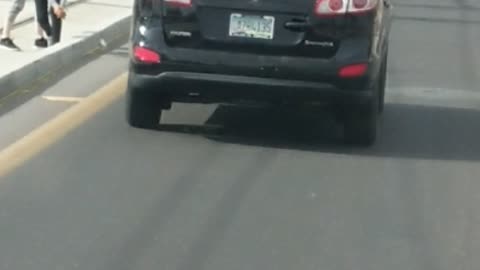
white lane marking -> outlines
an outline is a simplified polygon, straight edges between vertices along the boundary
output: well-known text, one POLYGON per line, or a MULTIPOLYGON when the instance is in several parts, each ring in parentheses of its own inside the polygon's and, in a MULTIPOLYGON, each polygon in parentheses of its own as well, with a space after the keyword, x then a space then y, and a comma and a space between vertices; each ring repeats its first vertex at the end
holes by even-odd
POLYGON ((49 101, 64 102, 76 103, 81 101, 85 98, 81 97, 76 97, 58 96, 42 96, 42 98, 49 101))
POLYGON ((386 94, 386 103, 419 105, 428 106, 453 108, 476 109, 480 110, 480 90, 451 89, 445 88, 412 87, 388 87, 386 94))

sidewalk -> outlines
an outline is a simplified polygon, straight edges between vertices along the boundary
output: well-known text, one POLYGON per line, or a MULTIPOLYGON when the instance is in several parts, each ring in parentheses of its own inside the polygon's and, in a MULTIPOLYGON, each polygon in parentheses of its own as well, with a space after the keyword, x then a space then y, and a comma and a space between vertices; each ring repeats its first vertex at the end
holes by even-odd
MULTIPOLYGON (((77 62, 93 51, 100 49, 113 42, 126 41, 129 34, 133 0, 71 0, 67 12, 67 17, 64 23, 61 43, 46 49, 37 49, 32 46, 35 35, 33 18, 34 10, 33 0, 27 0, 28 4, 18 18, 17 23, 12 33, 12 37, 17 45, 22 48, 21 52, 0 49, 0 103, 6 96, 11 95, 18 91, 28 90, 29 85, 53 72, 57 71, 70 64, 77 62)), ((0 0, 0 20, 3 21, 11 3, 11 0, 0 0)))

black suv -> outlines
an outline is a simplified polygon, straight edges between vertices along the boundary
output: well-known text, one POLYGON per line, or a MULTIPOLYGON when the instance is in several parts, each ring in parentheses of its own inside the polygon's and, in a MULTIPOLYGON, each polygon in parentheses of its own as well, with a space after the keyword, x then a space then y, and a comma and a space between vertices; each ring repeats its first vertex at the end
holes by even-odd
POLYGON ((347 142, 358 144, 369 145, 375 141, 378 115, 383 110, 388 51, 388 39, 391 17, 391 0, 135 0, 131 38, 131 55, 128 84, 127 119, 130 125, 140 128, 157 128, 162 110, 170 110, 172 102, 215 103, 233 103, 248 101, 287 104, 308 104, 327 103, 333 105, 344 125, 344 136, 347 142))

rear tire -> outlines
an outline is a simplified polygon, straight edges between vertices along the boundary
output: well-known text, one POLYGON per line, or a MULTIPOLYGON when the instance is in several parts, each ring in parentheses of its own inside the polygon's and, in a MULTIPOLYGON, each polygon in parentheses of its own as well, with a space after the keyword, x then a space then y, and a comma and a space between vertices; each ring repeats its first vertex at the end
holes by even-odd
POLYGON ((346 143, 363 146, 371 146, 375 141, 377 136, 377 132, 379 115, 379 111, 378 111, 380 100, 379 90, 380 82, 378 82, 375 87, 374 91, 374 95, 368 102, 361 104, 354 104, 348 105, 343 109, 344 131, 344 138, 346 143))
POLYGON ((385 105, 385 100, 386 84, 387 78, 388 58, 388 49, 384 58, 380 72, 379 83, 379 98, 378 109, 379 113, 383 113, 385 105))
POLYGON ((364 146, 370 146, 375 142, 377 133, 378 110, 377 109, 379 104, 375 101, 371 101, 367 104, 359 105, 354 105, 345 113, 344 122, 344 132, 345 142, 349 144, 364 146))
POLYGON ((160 126, 160 121, 161 111, 159 102, 153 94, 143 93, 130 88, 127 91, 127 121, 130 126, 143 129, 156 129, 160 126))

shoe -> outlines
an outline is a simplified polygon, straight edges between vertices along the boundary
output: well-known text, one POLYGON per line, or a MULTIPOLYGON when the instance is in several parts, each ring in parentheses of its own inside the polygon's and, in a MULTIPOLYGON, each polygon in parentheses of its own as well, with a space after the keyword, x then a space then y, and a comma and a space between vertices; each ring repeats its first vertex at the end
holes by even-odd
POLYGON ((48 41, 44 38, 38 38, 40 39, 36 39, 34 43, 34 46, 38 48, 44 48, 48 47, 48 41))
POLYGON ((1 39, 0 40, 0 46, 1 48, 14 51, 14 50, 19 51, 20 51, 20 48, 15 44, 11 38, 3 38, 1 39))

